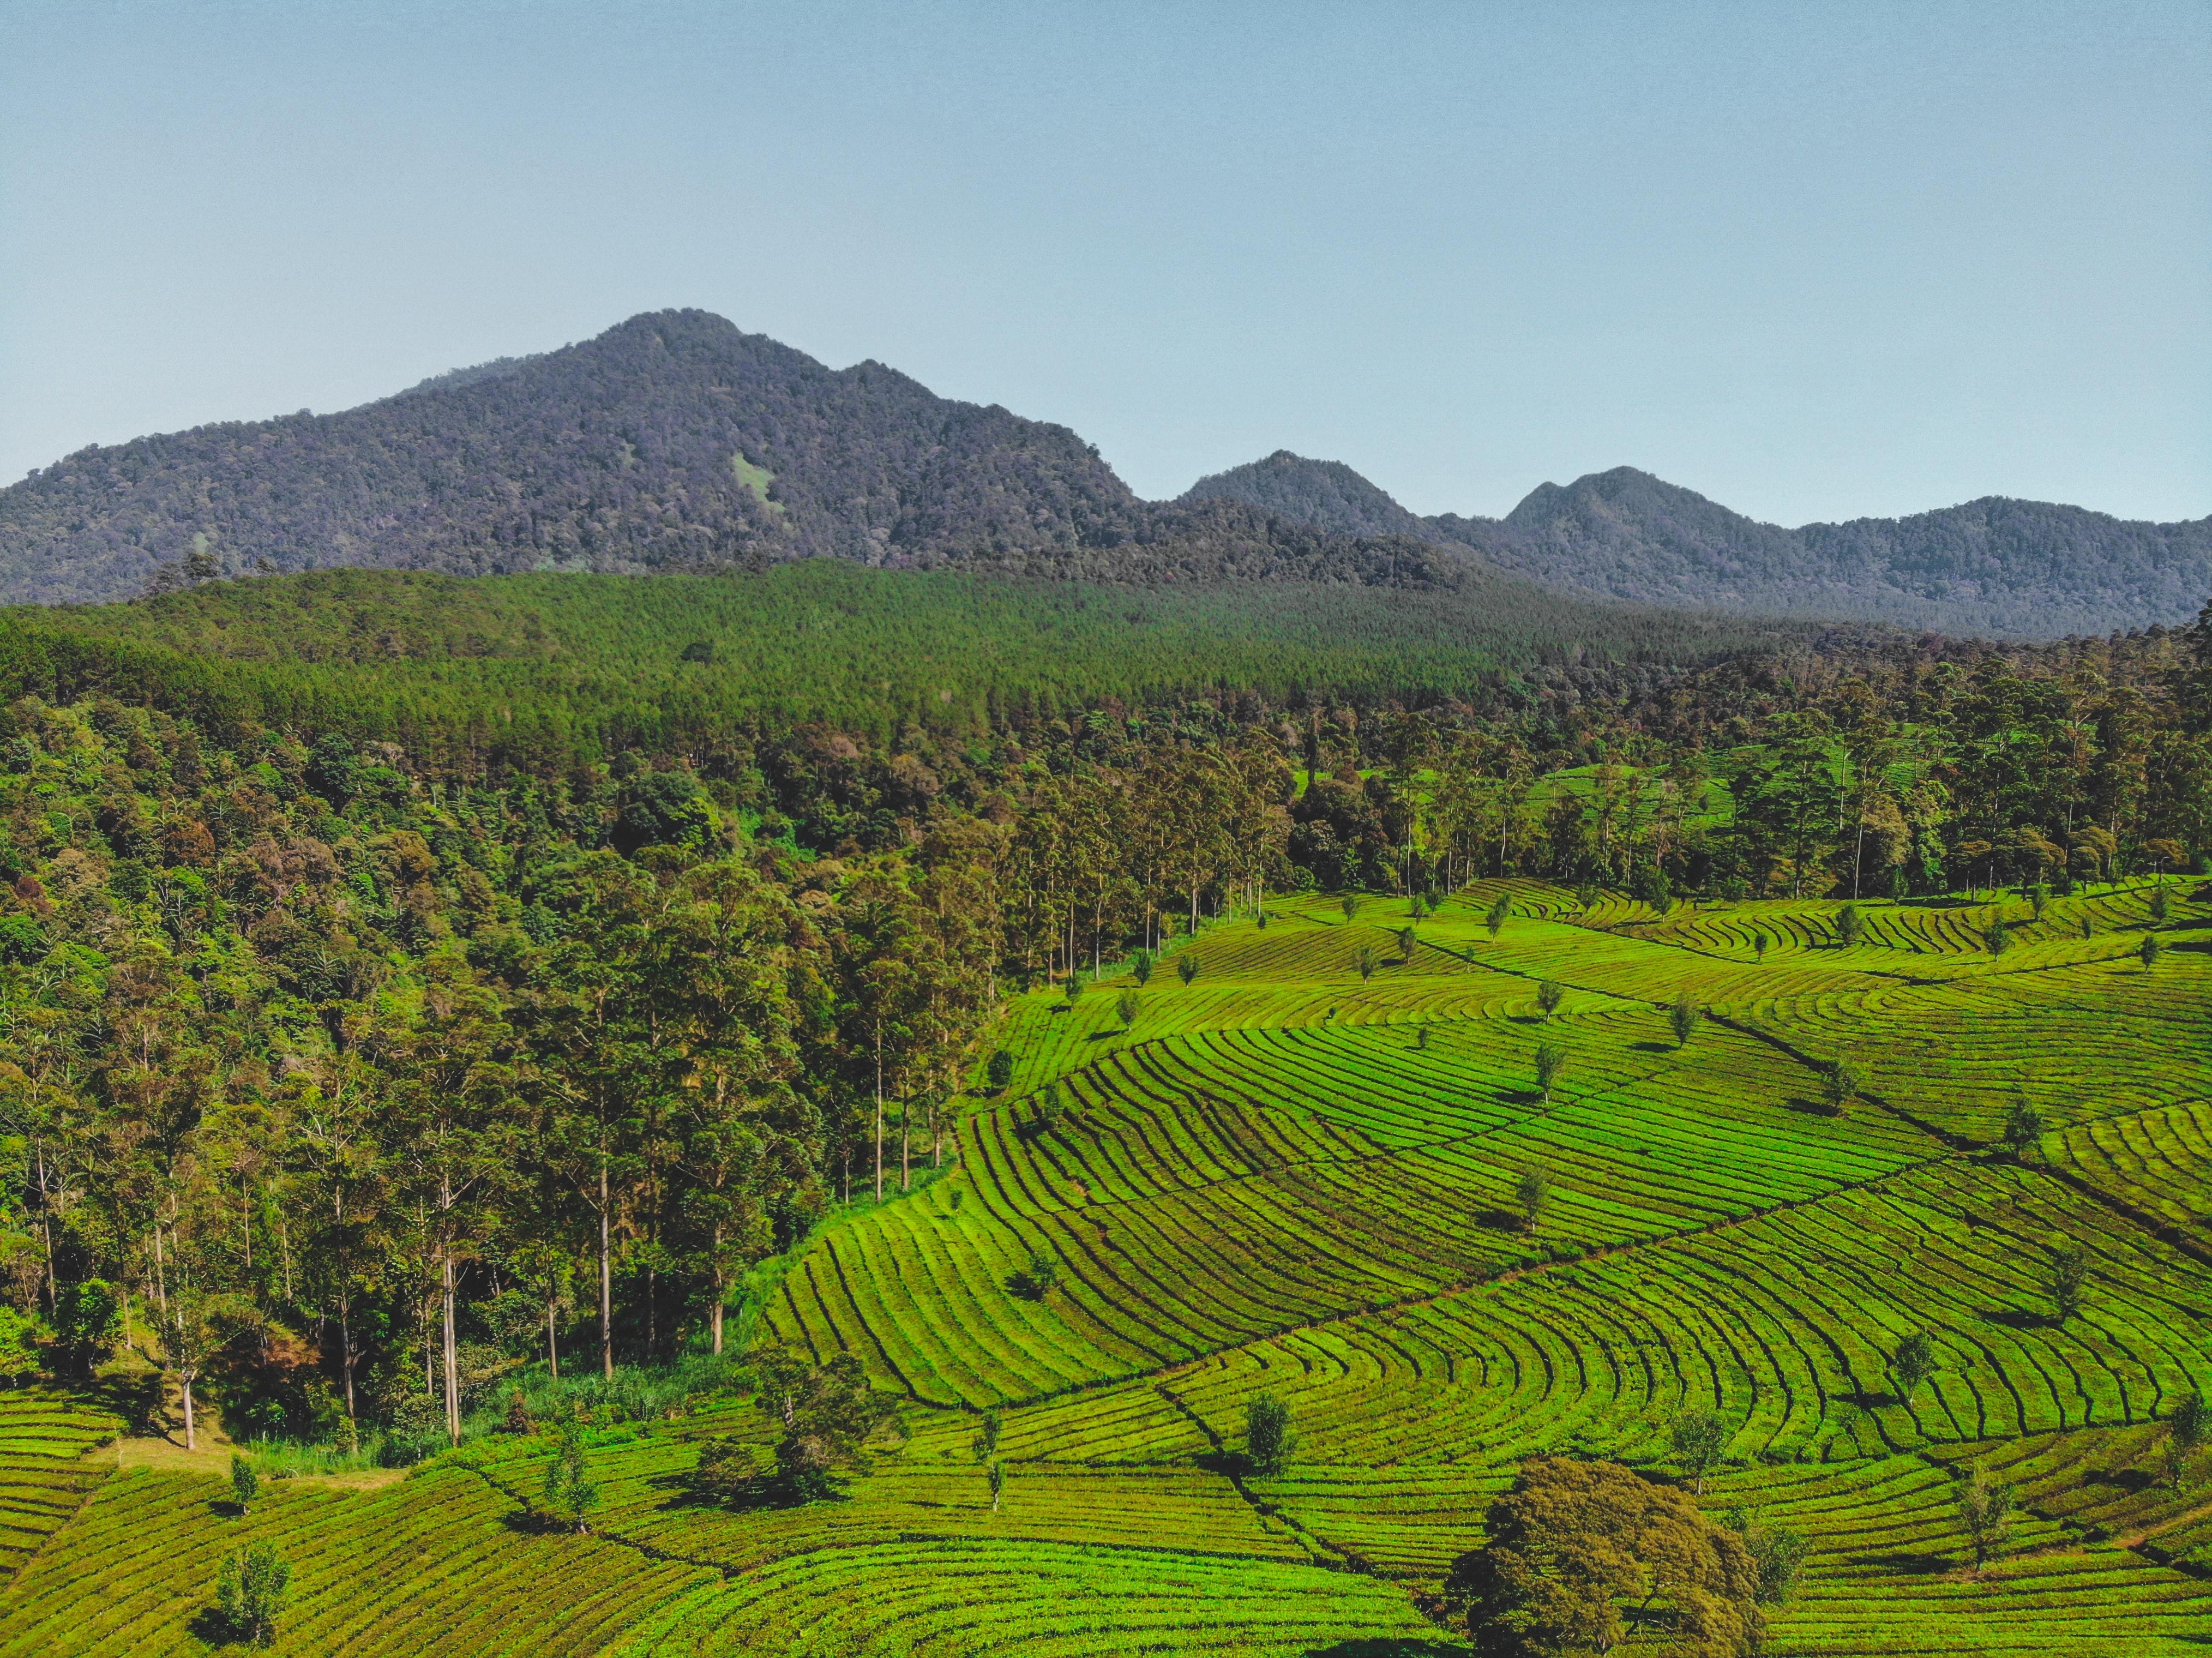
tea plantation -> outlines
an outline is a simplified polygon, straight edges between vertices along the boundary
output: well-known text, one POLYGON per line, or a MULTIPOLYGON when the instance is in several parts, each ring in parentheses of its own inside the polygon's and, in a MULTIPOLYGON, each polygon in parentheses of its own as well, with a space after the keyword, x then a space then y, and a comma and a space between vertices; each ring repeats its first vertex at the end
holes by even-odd
POLYGON ((216 1563, 246 1539, 277 1542, 295 1572, 276 1651, 345 1654, 1459 1655, 1470 1649, 1419 1610, 1528 1452, 1588 1453, 1678 1478, 1668 1427, 1686 1408, 1717 1412, 1728 1436, 1699 1502, 1802 1532, 1810 1551, 1794 1594, 1768 1609, 1768 1653, 2183 1655, 2212 1646, 2212 1478, 2168 1479, 2162 1418, 2212 1380, 2212 897, 2172 879, 2156 923, 2149 880, 2051 900, 1900 904, 1775 901, 1658 911, 1530 883, 1480 883, 1418 919, 1402 900, 1292 897, 1182 944, 1198 966, 1018 1000, 1003 1034, 1012 1082, 970 1096, 942 1175, 825 1224, 775 1278, 760 1327, 817 1357, 850 1351, 900 1406, 899 1433, 836 1501, 744 1509, 701 1501, 684 1481, 710 1434, 769 1435, 748 1406, 598 1428, 586 1451, 599 1502, 583 1535, 533 1517, 551 1438, 491 1434, 399 1476, 274 1481, 241 1516, 218 1466, 118 1459, 94 1404, 42 1392, 0 1394, 0 1656, 204 1651, 216 1563), (1988 1570, 1976 1573, 1952 1478, 1970 1463, 2018 1491, 2019 1519, 1988 1570), (1287 1403, 1297 1449, 1282 1473, 1261 1479, 1239 1461, 1248 1403, 1264 1392, 1287 1403), (1933 1372, 1905 1392, 1892 1357, 1914 1334, 1932 1339, 1933 1372), (2078 1248, 2087 1267, 2077 1309, 2054 1303, 2053 1263, 2078 1248), (985 1411, 996 1412, 1000 1491, 977 1448, 985 1411), (2041 1116, 2039 1141, 2005 1145, 2021 1103, 2041 1116))

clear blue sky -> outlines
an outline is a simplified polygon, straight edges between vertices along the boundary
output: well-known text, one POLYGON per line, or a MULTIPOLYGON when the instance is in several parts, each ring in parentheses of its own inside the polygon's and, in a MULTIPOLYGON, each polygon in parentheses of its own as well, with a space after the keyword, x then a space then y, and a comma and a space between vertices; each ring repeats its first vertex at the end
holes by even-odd
POLYGON ((1418 510, 1500 513, 1536 483, 1629 463, 1774 521, 1905 512, 1999 492, 2166 519, 2212 511, 2212 4, 1623 4, 707 5, 0 0, 0 481, 94 440, 365 400, 450 367, 582 339, 641 309, 696 305, 840 365, 877 357, 941 392, 1073 426, 1148 496, 1279 447, 1348 461, 1418 510))

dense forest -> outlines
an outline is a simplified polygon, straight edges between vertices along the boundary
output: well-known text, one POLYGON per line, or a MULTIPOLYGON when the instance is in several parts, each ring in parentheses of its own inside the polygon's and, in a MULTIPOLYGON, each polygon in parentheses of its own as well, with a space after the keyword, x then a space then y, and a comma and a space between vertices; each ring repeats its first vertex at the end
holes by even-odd
POLYGON ((963 1091, 994 1087, 993 1021, 1010 987, 1086 981, 1290 890, 1366 889, 1421 901, 1483 875, 1534 874, 1666 907, 1681 896, 1931 895, 2006 884, 2054 893, 2124 873, 2194 868, 2212 843, 2212 616, 2189 630, 2014 650, 1883 637, 1546 664, 1528 643, 1441 671, 1442 649, 1312 637, 1267 671, 1227 656, 1211 686, 1125 659, 1126 629, 1170 626, 1163 598, 1123 598, 1146 619, 1069 614, 1082 589, 945 586, 952 579, 816 570, 794 589, 733 588, 721 613, 660 582, 588 587, 346 575, 228 585, 10 630, 0 740, 0 1111, 6 1113, 0 1230, 16 1367, 44 1340, 65 1370, 127 1343, 243 1430, 312 1437, 373 1430, 402 1458, 447 1436, 525 1359, 600 1367, 722 1345, 748 1273, 841 1205, 905 1187, 938 1158, 963 1091), (881 699, 838 701, 791 653, 778 695, 675 696, 679 675, 713 671, 762 603, 836 607, 888 677, 881 699), (930 697, 949 641, 889 623, 966 610, 1004 675, 930 697), (486 742, 483 732, 550 685, 567 688, 531 742, 486 742))
POLYGON ((2043 638, 2185 622, 2212 584, 2212 519, 2164 525, 2125 521, 2074 507, 1995 497, 1899 519, 1865 519, 1788 529, 1753 520, 1692 492, 1626 466, 1534 489, 1502 519, 1446 513, 1419 519, 1350 467, 1281 452, 1202 480, 1182 498, 1185 503, 1238 501, 1338 535, 1414 538, 1473 550, 1487 562, 1564 592, 1778 616, 1848 616, 1960 634, 2043 638))

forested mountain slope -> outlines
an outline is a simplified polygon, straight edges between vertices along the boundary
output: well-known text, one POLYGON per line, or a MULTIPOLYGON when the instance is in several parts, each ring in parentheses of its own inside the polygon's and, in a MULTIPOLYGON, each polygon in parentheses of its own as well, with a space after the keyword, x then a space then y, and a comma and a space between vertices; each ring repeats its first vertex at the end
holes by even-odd
POLYGON ((1199 481, 1183 501, 1237 500, 1337 533, 1413 537, 1474 549, 1492 562, 1562 592, 1778 615, 1847 616, 1968 634, 2045 638, 2182 623, 2194 613, 2212 579, 2212 518, 2169 525, 2124 521, 2075 507, 1993 497, 1902 519, 1869 519, 1790 529, 1757 522, 1688 490, 1626 466, 1534 490, 1503 520, 1448 513, 1419 519, 1349 467, 1283 452, 1199 481))
POLYGON ((152 580, 366 565, 471 575, 538 570, 639 574, 828 556, 872 564, 928 568, 954 562, 1001 571, 1146 580, 1298 578, 1450 581, 1463 562, 1422 547, 1352 546, 1237 502, 1158 508, 1143 502, 1069 429, 937 397, 911 379, 872 361, 840 371, 701 311, 640 315, 591 341, 544 355, 461 370, 344 413, 228 423, 80 452, 0 493, 0 599, 64 603, 131 597, 152 580))

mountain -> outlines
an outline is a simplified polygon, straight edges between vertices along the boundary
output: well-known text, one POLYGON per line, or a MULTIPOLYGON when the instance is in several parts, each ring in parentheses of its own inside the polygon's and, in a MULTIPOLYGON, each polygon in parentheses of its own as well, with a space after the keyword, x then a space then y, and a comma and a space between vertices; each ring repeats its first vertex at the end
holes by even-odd
POLYGON ((707 571, 825 556, 877 567, 941 568, 1147 584, 1282 580, 1455 588, 1503 571, 1565 593, 1779 616, 1866 620, 1960 633, 2048 637, 2188 621, 2212 588, 2212 519, 2178 525, 2127 523, 2074 507, 1992 498, 1914 517, 1787 528, 1762 524, 1632 468, 1539 487, 1504 519, 1413 514, 1350 467, 1284 452, 1201 480, 1173 503, 1144 501, 1070 428, 945 398, 874 361, 839 370, 701 310, 641 314, 581 344, 455 370, 346 412, 218 424, 80 451, 0 492, 0 602, 102 602, 210 576, 373 566, 455 574, 707 571))
POLYGON ((829 556, 875 566, 942 567, 1149 581, 1279 578, 1451 583, 1471 562, 1429 541, 1361 545, 1237 501, 1160 507, 1140 500, 1068 428, 936 396, 911 379, 872 361, 841 371, 702 311, 640 315, 582 345, 457 371, 345 413, 222 424, 78 452, 0 493, 0 601, 83 602, 127 597, 185 573, 234 575, 344 566, 404 568, 465 574, 550 570, 621 573, 705 569, 829 556))
POLYGON ((1201 480, 1182 498, 1187 502, 1241 500, 1322 529, 1417 537, 1474 549, 1492 563, 1565 592, 1783 616, 1850 617, 1959 633, 2046 637, 2188 623, 2212 590, 2212 519, 2166 525, 2125 521, 2075 507, 1993 497, 1918 515, 1784 528, 1753 520, 1691 491, 1626 466, 1533 490, 1504 520, 1448 514, 1419 519, 1348 466, 1283 452, 1201 480))

